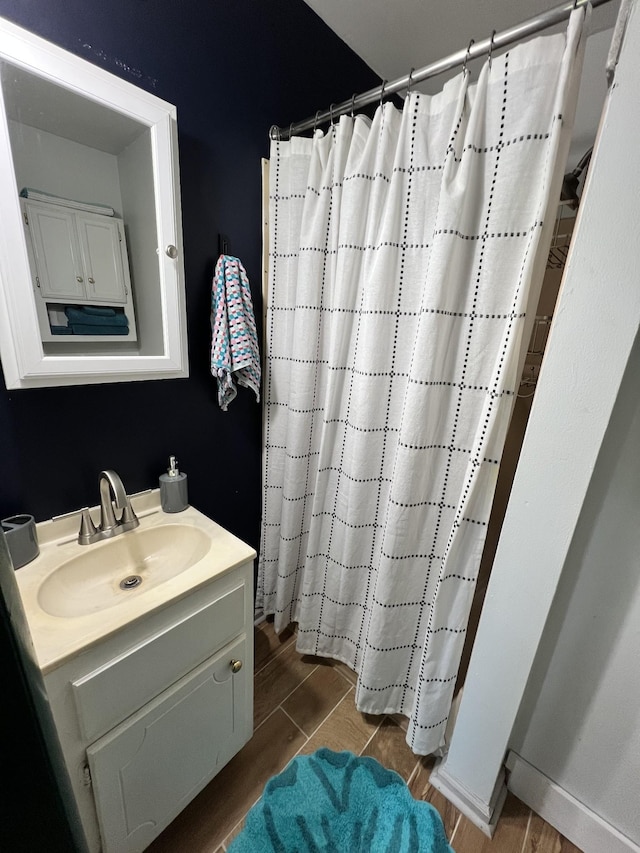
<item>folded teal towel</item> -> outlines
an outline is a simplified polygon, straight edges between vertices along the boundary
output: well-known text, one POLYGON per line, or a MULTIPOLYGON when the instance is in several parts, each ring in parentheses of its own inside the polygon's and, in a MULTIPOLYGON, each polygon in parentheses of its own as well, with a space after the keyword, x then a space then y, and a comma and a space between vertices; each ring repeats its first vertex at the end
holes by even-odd
POLYGON ((99 316, 115 316, 116 314, 115 309, 106 307, 86 306, 82 306, 82 311, 87 314, 99 316))
POLYGON ((73 330, 70 326, 54 325, 50 325, 51 333, 55 335, 69 335, 73 334, 73 330))
POLYGON ((128 326, 116 325, 99 325, 79 324, 71 323, 72 334, 77 335, 129 335, 129 330, 128 326))
POLYGON ((321 748, 313 754, 295 757, 284 770, 268 782, 260 799, 248 812, 243 829, 228 847, 229 853, 367 853, 452 853, 440 815, 430 803, 414 799, 402 777, 378 763, 375 759, 321 748))
POLYGON ((71 324, 80 324, 100 326, 102 325, 117 326, 128 326, 129 321, 126 315, 122 312, 109 315, 90 313, 84 308, 79 308, 65 307, 65 313, 71 324))

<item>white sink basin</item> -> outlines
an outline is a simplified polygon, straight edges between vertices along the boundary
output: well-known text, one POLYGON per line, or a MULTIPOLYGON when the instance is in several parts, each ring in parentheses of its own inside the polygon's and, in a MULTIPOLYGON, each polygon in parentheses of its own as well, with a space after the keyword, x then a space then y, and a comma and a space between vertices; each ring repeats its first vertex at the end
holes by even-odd
POLYGON ((112 608, 152 589, 175 577, 199 562, 208 552, 211 546, 211 537, 197 527, 176 523, 169 523, 147 528, 140 527, 98 544, 83 546, 86 550, 60 565, 45 578, 37 592, 39 606, 49 615, 61 617, 78 617, 112 608))
MULTIPOLYGON (((40 555, 14 573, 40 670, 45 674, 134 622, 155 616, 169 604, 197 593, 200 588, 256 556, 256 551, 192 506, 174 515, 161 510, 159 488, 132 498, 132 506, 141 523, 139 527, 110 539, 85 546, 77 543, 80 511, 37 524, 40 555), (126 589, 120 587, 121 582, 133 576, 139 576, 140 584, 126 589)), ((92 507, 93 519, 97 520, 100 508, 92 507)))

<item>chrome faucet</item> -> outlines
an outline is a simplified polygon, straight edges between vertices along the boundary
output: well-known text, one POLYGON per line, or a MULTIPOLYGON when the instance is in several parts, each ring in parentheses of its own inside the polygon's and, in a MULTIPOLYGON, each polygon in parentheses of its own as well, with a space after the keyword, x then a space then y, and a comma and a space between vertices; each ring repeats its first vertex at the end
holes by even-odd
POLYGON ((100 524, 97 528, 92 519, 88 508, 83 509, 80 529, 77 542, 82 545, 92 544, 103 539, 110 538, 135 528, 140 524, 134 512, 119 475, 114 470, 103 470, 99 476, 100 506, 100 524), (114 502, 116 509, 123 510, 120 519, 116 519, 114 508, 114 502))

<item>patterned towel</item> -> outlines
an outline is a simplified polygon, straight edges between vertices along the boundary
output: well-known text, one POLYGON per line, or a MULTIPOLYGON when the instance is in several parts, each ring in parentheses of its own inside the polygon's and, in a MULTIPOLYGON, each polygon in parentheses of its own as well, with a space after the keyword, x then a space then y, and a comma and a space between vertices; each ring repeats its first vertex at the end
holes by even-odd
POLYGON ((212 330, 211 371, 218 381, 218 401, 223 411, 227 410, 229 404, 237 394, 234 377, 240 385, 253 389, 259 402, 261 371, 256 326, 249 284, 246 272, 238 258, 222 254, 218 259, 213 280, 211 322, 212 330))

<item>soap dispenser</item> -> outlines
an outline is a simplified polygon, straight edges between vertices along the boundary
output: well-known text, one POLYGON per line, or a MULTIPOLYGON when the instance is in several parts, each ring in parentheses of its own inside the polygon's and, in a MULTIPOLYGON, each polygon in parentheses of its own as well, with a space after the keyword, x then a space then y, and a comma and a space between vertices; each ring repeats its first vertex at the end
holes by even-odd
POLYGON ((179 471, 177 467, 177 461, 174 456, 170 456, 169 461, 169 466, 167 473, 160 475, 159 479, 161 503, 162 511, 169 513, 174 513, 184 511, 188 506, 187 475, 179 471))

